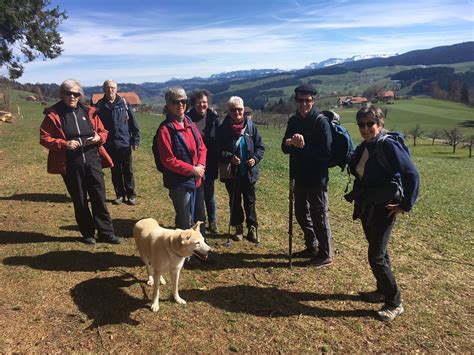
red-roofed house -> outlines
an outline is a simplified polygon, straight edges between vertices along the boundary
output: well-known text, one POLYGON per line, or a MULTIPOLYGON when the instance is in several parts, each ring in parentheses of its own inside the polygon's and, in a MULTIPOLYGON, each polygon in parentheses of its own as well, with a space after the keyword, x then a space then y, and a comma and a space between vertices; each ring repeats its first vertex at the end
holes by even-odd
MULTIPOLYGON (((128 105, 135 109, 140 105, 141 105, 141 101, 138 95, 134 92, 120 92, 116 95, 123 97, 126 101, 128 105)), ((96 105, 96 103, 104 96, 103 92, 98 94, 93 94, 91 100, 92 105, 96 105)))
POLYGON ((340 106, 363 106, 367 105, 368 101, 368 99, 364 97, 356 96, 341 96, 338 98, 337 105, 340 106))

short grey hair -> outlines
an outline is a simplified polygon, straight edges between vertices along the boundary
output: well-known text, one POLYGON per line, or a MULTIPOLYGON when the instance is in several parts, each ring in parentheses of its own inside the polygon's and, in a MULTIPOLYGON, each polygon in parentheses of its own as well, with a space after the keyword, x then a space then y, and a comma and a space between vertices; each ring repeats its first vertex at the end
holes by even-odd
POLYGON ((182 87, 178 86, 174 86, 176 87, 172 87, 167 90, 165 96, 166 105, 169 105, 173 102, 171 101, 179 98, 182 98, 187 99, 187 96, 185 91, 182 87))
POLYGON ((73 88, 77 86, 79 88, 79 92, 80 92, 82 96, 84 96, 84 92, 81 86, 80 82, 74 79, 68 79, 64 81, 63 81, 59 89, 59 96, 61 99, 61 95, 67 91, 69 91, 73 88))
POLYGON ((114 80, 110 79, 106 79, 108 80, 104 81, 102 88, 104 92, 105 90, 105 89, 108 85, 110 83, 116 84, 114 85, 118 88, 117 84, 114 80))
POLYGON ((234 107, 239 105, 243 107, 241 108, 244 108, 244 102, 242 98, 237 96, 231 96, 227 102, 227 109, 229 110, 234 107))

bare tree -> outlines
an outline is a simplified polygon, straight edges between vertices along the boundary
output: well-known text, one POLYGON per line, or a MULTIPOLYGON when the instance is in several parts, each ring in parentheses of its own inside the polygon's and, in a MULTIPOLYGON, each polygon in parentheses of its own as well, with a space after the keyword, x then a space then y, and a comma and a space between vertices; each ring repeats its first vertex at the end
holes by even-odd
POLYGON ((408 134, 413 137, 413 145, 416 146, 416 140, 421 137, 421 136, 424 132, 417 123, 416 127, 408 131, 408 134))
POLYGON ((458 128, 454 128, 450 130, 445 130, 444 133, 448 144, 453 147, 453 153, 457 152, 456 151, 456 147, 463 139, 463 137, 461 132, 458 128))
POLYGON ((474 140, 474 135, 471 135, 469 138, 464 141, 464 148, 468 148, 469 150, 469 158, 472 158, 472 148, 474 140))
POLYGON ((442 137, 442 131, 438 129, 435 129, 435 130, 428 134, 428 137, 432 139, 432 145, 434 145, 436 139, 438 139, 442 137))

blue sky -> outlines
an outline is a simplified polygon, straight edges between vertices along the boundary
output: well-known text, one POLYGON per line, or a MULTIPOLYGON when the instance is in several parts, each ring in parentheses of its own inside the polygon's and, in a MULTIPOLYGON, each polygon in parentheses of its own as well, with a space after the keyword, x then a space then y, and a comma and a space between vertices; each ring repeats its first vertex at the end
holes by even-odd
POLYGON ((474 40, 474 1, 371 1, 238 0, 231 1, 217 0, 189 1, 175 0, 99 1, 95 0, 67 1, 52 0, 52 4, 66 10, 69 17, 59 28, 64 42, 62 55, 54 60, 40 60, 27 64, 21 82, 59 83, 68 78, 76 78, 85 85, 96 85, 111 77, 119 82, 141 83, 146 82, 163 82, 173 77, 188 78, 195 76, 206 77, 219 72, 248 69, 277 68, 284 70, 302 68, 308 64, 334 57, 341 58, 367 54, 393 54, 474 40))

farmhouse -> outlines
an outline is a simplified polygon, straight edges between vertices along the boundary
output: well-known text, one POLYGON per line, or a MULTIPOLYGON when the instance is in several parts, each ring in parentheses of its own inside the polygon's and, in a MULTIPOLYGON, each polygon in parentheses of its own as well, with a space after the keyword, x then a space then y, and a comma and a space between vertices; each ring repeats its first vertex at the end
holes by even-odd
POLYGON ((351 107, 354 106, 366 106, 368 102, 368 99, 364 97, 356 96, 340 96, 337 102, 337 106, 351 107))
MULTIPOLYGON (((120 92, 116 95, 123 97, 126 101, 129 106, 133 108, 134 111, 138 109, 138 107, 142 104, 140 99, 138 95, 134 92, 120 92)), ((101 93, 97 93, 99 94, 93 94, 91 99, 91 103, 92 105, 96 105, 99 100, 105 95, 101 93)))
POLYGON ((254 113, 253 109, 248 106, 244 106, 244 117, 248 119, 252 119, 254 117, 254 113))

